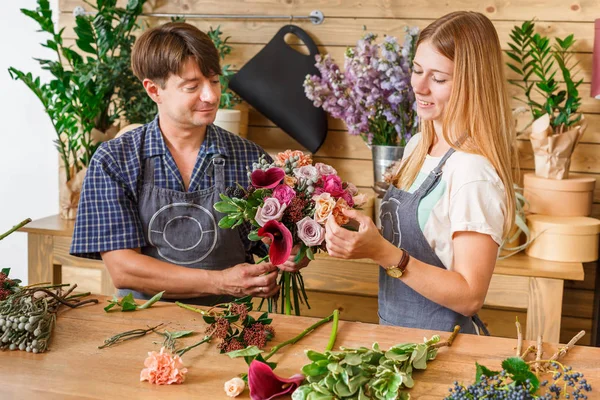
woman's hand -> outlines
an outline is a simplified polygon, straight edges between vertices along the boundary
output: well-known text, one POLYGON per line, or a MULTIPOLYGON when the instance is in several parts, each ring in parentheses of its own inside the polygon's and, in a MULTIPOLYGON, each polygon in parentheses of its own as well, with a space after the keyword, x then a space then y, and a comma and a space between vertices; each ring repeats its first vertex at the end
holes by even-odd
POLYGON ((350 231, 338 225, 333 217, 328 218, 326 225, 326 244, 329 255, 335 257, 345 259, 354 259, 367 258, 374 259, 383 246, 385 241, 372 219, 356 210, 345 209, 341 211, 348 217, 358 223, 359 227, 358 231, 350 231))

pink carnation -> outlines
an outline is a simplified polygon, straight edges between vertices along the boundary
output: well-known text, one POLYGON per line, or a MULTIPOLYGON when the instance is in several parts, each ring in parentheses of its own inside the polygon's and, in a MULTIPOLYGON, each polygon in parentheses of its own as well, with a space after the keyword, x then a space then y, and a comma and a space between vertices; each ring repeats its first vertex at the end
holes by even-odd
POLYGON ((354 206, 354 202, 352 194, 348 191, 344 191, 340 197, 345 200, 349 207, 353 207, 354 206))
POLYGON ((184 382, 187 371, 187 368, 183 368, 183 362, 179 356, 173 356, 169 353, 165 353, 165 349, 163 346, 158 354, 156 351, 148 352, 148 356, 144 363, 145 367, 141 372, 140 377, 140 381, 148 381, 153 384, 162 385, 175 383, 179 384, 184 382))
POLYGON ((279 204, 284 204, 287 206, 296 195, 295 191, 291 187, 286 184, 281 184, 273 190, 273 197, 279 200, 279 204))

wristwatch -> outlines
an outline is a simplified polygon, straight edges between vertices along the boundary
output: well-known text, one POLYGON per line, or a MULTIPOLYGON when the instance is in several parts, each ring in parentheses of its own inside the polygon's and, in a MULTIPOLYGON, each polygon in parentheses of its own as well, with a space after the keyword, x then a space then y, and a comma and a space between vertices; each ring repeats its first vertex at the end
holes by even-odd
POLYGON ((399 278, 403 276, 405 272, 408 263, 410 259, 410 256, 406 250, 401 248, 403 253, 401 259, 397 265, 393 265, 385 269, 388 276, 395 278, 399 278))

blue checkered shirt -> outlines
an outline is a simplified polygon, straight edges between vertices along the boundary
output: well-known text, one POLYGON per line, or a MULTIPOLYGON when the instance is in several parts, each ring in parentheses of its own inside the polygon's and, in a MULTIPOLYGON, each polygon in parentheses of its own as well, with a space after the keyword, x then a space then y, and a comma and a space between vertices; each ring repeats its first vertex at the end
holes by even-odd
MULTIPOLYGON (((158 116, 151 122, 120 137, 101 144, 93 156, 84 180, 70 252, 74 256, 96 259, 100 259, 100 252, 143 247, 147 245, 138 213, 138 198, 143 179, 142 167, 146 158, 153 157, 155 173, 155 185, 161 188, 179 191, 184 191, 184 185, 175 161, 166 146, 159 127, 158 116)), ((246 167, 251 167, 263 153, 270 162, 271 159, 262 148, 252 142, 230 133, 214 125, 209 125, 207 129, 205 140, 201 146, 190 182, 188 192, 201 190, 213 186, 212 177, 205 173, 213 156, 219 154, 225 157, 225 186, 233 186, 237 182, 246 188, 249 182, 246 167)), ((251 224, 244 224, 237 228, 246 250, 246 259, 251 262, 253 253, 262 257, 267 254, 266 247, 260 242, 252 242, 246 237, 251 229, 251 224)))

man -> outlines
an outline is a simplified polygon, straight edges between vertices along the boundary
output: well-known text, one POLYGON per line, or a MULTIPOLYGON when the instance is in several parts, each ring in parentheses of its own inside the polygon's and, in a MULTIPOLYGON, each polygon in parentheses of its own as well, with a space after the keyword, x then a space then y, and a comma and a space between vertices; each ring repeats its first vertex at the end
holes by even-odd
MULTIPOLYGON (((166 299, 181 299, 198 304, 210 305, 246 295, 269 297, 277 293, 277 267, 268 262, 253 264, 253 254, 266 255, 264 244, 248 240, 249 224, 231 231, 218 228, 218 220, 222 217, 212 207, 226 187, 239 183, 244 187, 249 184, 246 169, 265 152, 259 146, 213 125, 221 96, 219 55, 210 38, 192 25, 184 23, 169 23, 145 32, 137 41, 132 52, 132 69, 160 110, 154 121, 101 145, 92 158, 83 186, 71 249, 73 255, 91 258, 102 258, 121 297, 131 291, 135 297, 144 299, 164 290, 166 299)), ((296 265, 291 257, 280 269, 295 270, 307 264, 296 265)))

